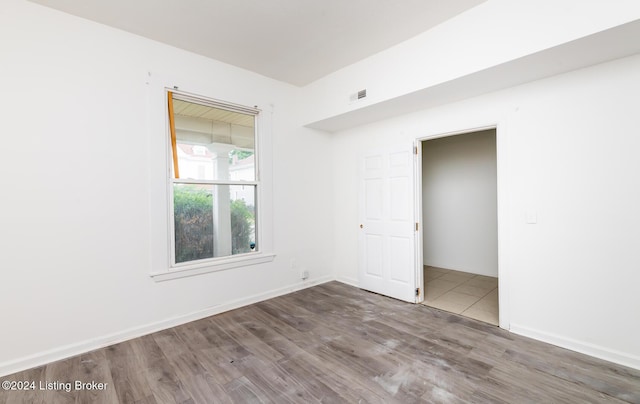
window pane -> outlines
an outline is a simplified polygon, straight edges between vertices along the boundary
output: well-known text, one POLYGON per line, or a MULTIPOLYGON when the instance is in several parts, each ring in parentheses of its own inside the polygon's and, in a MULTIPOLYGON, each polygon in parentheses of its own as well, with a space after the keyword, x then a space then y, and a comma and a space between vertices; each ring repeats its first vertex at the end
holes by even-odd
POLYGON ((229 256, 257 251, 256 238, 255 211, 256 185, 212 185, 174 184, 174 215, 175 237, 175 253, 176 263, 180 263, 208 258, 229 256))
POLYGON ((236 254, 247 253, 253 251, 257 251, 256 236, 255 204, 256 186, 233 185, 229 186, 231 207, 230 208, 231 220, 232 254, 236 254))
POLYGON ((214 254, 213 231, 213 194, 210 186, 174 184, 174 218, 175 240, 175 259, 176 263, 184 262, 208 258, 212 258, 214 254))
POLYGON ((180 178, 187 179, 212 180, 240 180, 255 181, 255 115, 235 112, 182 100, 174 97, 173 102, 178 160, 180 178))

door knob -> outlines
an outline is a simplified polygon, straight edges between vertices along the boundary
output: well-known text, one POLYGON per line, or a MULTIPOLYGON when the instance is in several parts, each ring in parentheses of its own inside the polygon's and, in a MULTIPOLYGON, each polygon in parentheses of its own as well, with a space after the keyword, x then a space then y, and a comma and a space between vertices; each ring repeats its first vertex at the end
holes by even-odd
POLYGON ((360 224, 359 228, 360 226, 361 230, 363 228, 363 224, 360 224))

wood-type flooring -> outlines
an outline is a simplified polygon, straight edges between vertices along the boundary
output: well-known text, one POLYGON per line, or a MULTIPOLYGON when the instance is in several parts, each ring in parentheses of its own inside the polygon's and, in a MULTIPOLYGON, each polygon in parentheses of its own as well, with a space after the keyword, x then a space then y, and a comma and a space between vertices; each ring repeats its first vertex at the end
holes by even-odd
POLYGON ((350 403, 618 403, 623 402, 640 403, 640 371, 614 364, 509 333, 495 326, 424 306, 405 303, 336 282, 324 284, 190 323, 5 377, 0 380, 36 382, 36 389, 27 391, 0 391, 0 403, 350 403), (75 381, 107 383, 104 390, 75 390, 75 381), (74 383, 67 393, 65 383, 74 383))

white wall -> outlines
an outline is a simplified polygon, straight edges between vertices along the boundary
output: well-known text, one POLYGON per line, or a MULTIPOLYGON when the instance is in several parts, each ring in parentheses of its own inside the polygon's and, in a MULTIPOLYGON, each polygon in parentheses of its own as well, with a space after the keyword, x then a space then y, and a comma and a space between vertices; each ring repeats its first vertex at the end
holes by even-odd
POLYGON ((490 130, 423 141, 422 146, 423 262, 427 265, 495 277, 498 275, 497 192, 496 148, 496 130, 490 130))
POLYGON ((331 182, 325 170, 331 143, 327 135, 300 128, 299 89, 214 61, 21 0, 0 1, 0 76, 3 80, 0 113, 2 118, 0 171, 5 174, 0 202, 0 305, 4 310, 0 336, 0 375, 152 330, 331 278, 331 182), (270 116, 272 144, 264 150, 271 160, 266 169, 274 175, 264 183, 268 198, 263 213, 271 218, 275 262, 157 283, 151 277, 150 214, 157 201, 150 197, 150 179, 163 174, 150 170, 148 105, 147 71, 174 78, 178 83, 196 82, 208 96, 240 104, 261 106, 270 116), (311 279, 303 284, 299 278, 299 268, 291 268, 290 261, 309 270, 311 279))
POLYGON ((511 330, 617 362, 640 368, 640 318, 635 314, 640 306, 637 286, 640 282, 640 257, 637 252, 637 243, 640 238, 640 189, 638 185, 640 138, 637 134, 640 118, 636 108, 640 103, 640 55, 630 57, 523 85, 499 92, 337 133, 333 136, 335 230, 334 235, 335 264, 340 279, 355 283, 357 278, 357 158, 363 148, 375 149, 428 136, 497 124, 500 246, 500 278, 502 315, 508 316, 511 330), (538 224, 526 224, 526 212, 537 213, 538 224))
POLYGON ((305 123, 315 122, 366 106, 441 84, 528 55, 640 18, 640 3, 636 0, 615 0, 615 6, 608 0, 543 0, 527 2, 508 0, 489 0, 419 35, 393 47, 337 71, 307 86, 309 107, 305 112, 305 123), (350 104, 349 95, 366 87, 368 97, 360 102, 350 104))

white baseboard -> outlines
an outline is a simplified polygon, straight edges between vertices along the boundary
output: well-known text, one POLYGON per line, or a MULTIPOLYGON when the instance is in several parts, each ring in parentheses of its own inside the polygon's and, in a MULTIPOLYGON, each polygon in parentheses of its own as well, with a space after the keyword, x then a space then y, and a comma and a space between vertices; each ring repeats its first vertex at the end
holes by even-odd
POLYGON ((346 277, 339 276, 335 278, 335 280, 345 284, 359 288, 360 287, 357 279, 350 278, 346 277))
POLYGON ((510 327, 510 331, 517 334, 544 342, 594 357, 625 366, 640 370, 640 357, 628 354, 593 344, 588 343, 542 331, 537 330, 511 323, 510 327))
POLYGON ((0 363, 0 376, 4 376, 81 354, 135 338, 228 311, 259 302, 334 280, 333 276, 329 275, 294 284, 205 309, 137 327, 131 328, 118 332, 76 343, 45 351, 7 362, 0 363))

